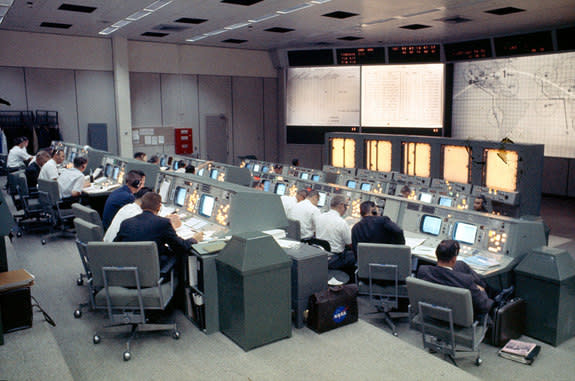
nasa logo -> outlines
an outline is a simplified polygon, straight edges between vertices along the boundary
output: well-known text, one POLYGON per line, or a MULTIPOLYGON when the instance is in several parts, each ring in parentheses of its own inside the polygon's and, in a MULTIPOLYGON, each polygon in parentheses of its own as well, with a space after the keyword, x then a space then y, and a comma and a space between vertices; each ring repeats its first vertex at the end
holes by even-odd
POLYGON ((347 317, 347 313, 348 307, 346 306, 339 306, 334 312, 333 317, 333 321, 336 323, 341 323, 347 317))

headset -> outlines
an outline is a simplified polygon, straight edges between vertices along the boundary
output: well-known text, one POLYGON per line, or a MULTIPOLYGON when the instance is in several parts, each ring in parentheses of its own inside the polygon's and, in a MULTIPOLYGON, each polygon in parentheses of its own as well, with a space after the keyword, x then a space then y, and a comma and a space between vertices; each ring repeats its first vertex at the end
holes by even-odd
POLYGON ((141 178, 137 178, 139 179, 136 179, 129 184, 131 186, 135 188, 138 188, 141 182, 141 178))

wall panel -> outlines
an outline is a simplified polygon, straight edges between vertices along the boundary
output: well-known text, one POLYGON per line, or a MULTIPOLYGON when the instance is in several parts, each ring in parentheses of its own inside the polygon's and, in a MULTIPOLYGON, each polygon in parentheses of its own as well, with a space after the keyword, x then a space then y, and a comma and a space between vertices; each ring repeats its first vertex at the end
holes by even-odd
MULTIPOLYGON (((198 101, 199 107, 200 135, 200 158, 209 158, 209 152, 208 143, 206 139, 206 116, 211 115, 217 115, 226 121, 228 134, 231 140, 232 104, 231 78, 220 76, 202 76, 198 77, 199 97, 198 101)), ((228 145, 228 162, 232 163, 233 155, 231 141, 226 141, 222 136, 222 142, 219 143, 228 145)), ((215 144, 219 142, 210 142, 210 144, 215 144)))
POLYGON ((27 105, 24 70, 23 68, 0 67, 0 97, 11 103, 12 106, 0 105, 0 110, 4 110, 8 111, 12 110, 19 111, 24 111, 28 109, 27 105))
POLYGON ((160 74, 150 73, 130 73, 130 95, 131 101, 132 123, 132 127, 147 127, 145 126, 157 127, 162 126, 162 111, 160 74))
POLYGON ((265 145, 263 123, 263 82, 261 78, 235 77, 232 82, 233 100, 233 124, 232 128, 233 150, 233 159, 236 163, 236 156, 254 155, 260 158, 264 159, 265 145))

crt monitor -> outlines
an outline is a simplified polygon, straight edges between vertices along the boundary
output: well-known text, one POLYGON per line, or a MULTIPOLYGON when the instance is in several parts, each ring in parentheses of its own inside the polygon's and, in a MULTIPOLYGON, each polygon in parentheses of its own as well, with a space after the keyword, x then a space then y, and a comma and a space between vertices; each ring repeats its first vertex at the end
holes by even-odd
POLYGON ((249 163, 245 166, 250 170, 252 170, 254 164, 253 163, 249 163))
POLYGON ((440 195, 439 201, 439 205, 444 206, 451 207, 453 202, 453 199, 449 197, 441 196, 440 195))
POLYGON ((173 170, 178 170, 179 166, 179 161, 177 160, 176 159, 173 163, 173 170))
POLYGON ((271 183, 270 180, 265 180, 261 183, 263 183, 263 189, 265 192, 269 192, 271 183))
POLYGON ((160 167, 166 167, 167 161, 166 157, 162 157, 160 160, 160 167))
POLYGON ((352 180, 348 180, 346 183, 346 185, 347 187, 355 189, 356 187, 356 181, 352 180))
POLYGON ((326 202, 327 194, 326 192, 318 192, 319 194, 319 200, 317 206, 321 208, 321 207, 325 206, 326 202))
POLYGON ((439 235, 442 221, 440 217, 429 215, 424 215, 421 220, 420 231, 424 233, 432 235, 437 236, 439 235))
POLYGON ((369 183, 361 183, 360 189, 363 191, 371 191, 371 186, 373 186, 369 183))
POLYGON ((419 195, 418 199, 423 202, 430 203, 432 202, 432 197, 433 197, 431 193, 423 192, 422 191, 419 195))
POLYGON ((320 180, 320 176, 317 174, 313 174, 315 175, 312 175, 311 179, 312 181, 316 181, 316 182, 320 180))
POLYGON ((263 166, 261 170, 262 173, 267 173, 269 169, 268 166, 263 166))
POLYGON ((105 165, 105 168, 104 173, 107 178, 111 178, 113 173, 113 165, 109 163, 105 165))
POLYGON ((204 174, 205 168, 202 168, 198 170, 197 175, 199 176, 203 176, 204 174))
POLYGON ((259 172, 260 170, 260 165, 258 164, 254 164, 253 168, 253 172, 259 172))
POLYGON ((213 211, 215 203, 215 197, 211 195, 205 194, 203 194, 200 198, 199 209, 198 211, 201 216, 208 217, 208 218, 212 216, 213 211))
POLYGON ((462 243, 472 245, 474 244, 477 231, 477 226, 472 224, 461 222, 456 222, 454 226, 453 235, 453 239, 462 243))
POLYGON ((185 203, 186 193, 187 195, 187 188, 177 186, 175 190, 174 200, 174 204, 180 207, 183 207, 185 203))
POLYGON ((118 179, 119 174, 120 170, 120 167, 116 166, 114 166, 112 175, 112 179, 115 181, 119 180, 118 179))
POLYGON ((77 154, 75 151, 71 151, 68 159, 69 162, 73 162, 77 154))
POLYGON ((304 180, 308 180, 309 178, 309 173, 305 172, 304 172, 300 174, 300 178, 304 180))
POLYGON ((210 174, 210 178, 215 179, 217 180, 219 171, 216 169, 211 169, 210 174))
POLYGON ((277 183, 275 189, 275 193, 281 196, 284 195, 285 195, 286 189, 287 188, 286 184, 282 183, 277 183))

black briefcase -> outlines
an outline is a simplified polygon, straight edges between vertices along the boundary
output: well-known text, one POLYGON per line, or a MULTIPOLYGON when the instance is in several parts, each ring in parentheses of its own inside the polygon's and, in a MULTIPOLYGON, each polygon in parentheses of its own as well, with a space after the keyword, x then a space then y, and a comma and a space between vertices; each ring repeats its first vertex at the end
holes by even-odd
POLYGON ((514 298, 503 306, 499 307, 494 311, 493 318, 494 319, 493 323, 489 328, 486 334, 486 342, 494 346, 501 347, 505 345, 510 339, 517 339, 525 332, 526 314, 526 302, 521 298, 514 298))
POLYGON ((358 310, 357 299, 358 287, 354 283, 342 286, 330 287, 326 290, 315 293, 310 297, 309 304, 308 327, 318 333, 322 333, 354 322, 358 321, 358 310))

